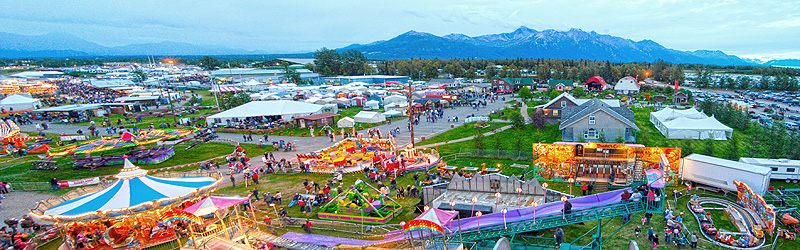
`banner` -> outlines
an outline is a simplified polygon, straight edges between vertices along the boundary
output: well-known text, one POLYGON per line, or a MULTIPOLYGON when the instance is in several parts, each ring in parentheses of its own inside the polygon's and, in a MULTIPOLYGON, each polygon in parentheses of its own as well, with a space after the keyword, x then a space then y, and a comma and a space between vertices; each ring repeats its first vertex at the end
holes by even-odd
POLYGON ((58 183, 59 187, 65 188, 70 187, 75 187, 91 185, 95 185, 100 183, 100 178, 98 177, 92 177, 94 178, 89 178, 76 180, 60 181, 58 183))

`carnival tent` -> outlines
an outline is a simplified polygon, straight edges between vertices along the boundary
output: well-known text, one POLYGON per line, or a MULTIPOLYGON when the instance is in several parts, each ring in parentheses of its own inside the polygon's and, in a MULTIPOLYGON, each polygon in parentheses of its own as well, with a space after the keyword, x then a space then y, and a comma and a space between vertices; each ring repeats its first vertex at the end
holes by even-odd
POLYGON ((184 211, 194 214, 196 216, 202 216, 217 212, 217 211, 222 210, 245 202, 249 199, 240 197, 218 197, 210 196, 206 198, 183 210, 184 211))
POLYGON ((253 101, 214 115, 208 117, 206 121, 208 125, 225 124, 227 119, 232 119, 236 118, 242 120, 251 117, 278 117, 286 121, 291 121, 293 117, 297 117, 320 113, 323 107, 322 105, 294 101, 282 100, 276 101, 253 101))
POLYGON ((403 226, 404 232, 409 232, 409 231, 425 229, 434 231, 444 235, 444 230, 445 226, 454 218, 459 214, 455 211, 446 211, 435 208, 431 208, 424 212, 419 216, 413 220, 410 221, 403 226))
POLYGON ((32 109, 37 108, 41 106, 41 101, 37 99, 28 97, 22 95, 16 94, 12 94, 1 100, 0 101, 0 106, 6 110, 10 110, 19 111, 32 109))
POLYGON ((205 177, 159 178, 146 175, 147 171, 134 166, 126 157, 124 161, 124 168, 113 177, 119 179, 112 185, 102 190, 65 201, 46 210, 43 214, 55 217, 64 216, 76 216, 89 215, 103 211, 131 209, 147 205, 157 205, 162 202, 173 200, 201 191, 210 189, 218 185, 219 181, 213 178, 205 177))
POLYGON ((405 97, 401 95, 394 95, 386 97, 383 100, 384 104, 389 105, 387 104, 396 103, 404 103, 408 102, 406 97, 405 97))
POLYGON ((391 117, 403 114, 399 111, 395 110, 390 110, 383 113, 383 115, 387 117, 391 117))
POLYGON ((663 123, 663 130, 661 130, 662 134, 669 139, 699 139, 703 140, 707 139, 718 140, 726 140, 732 136, 733 129, 719 122, 714 116, 701 119, 692 119, 684 117, 680 117, 663 123))
POLYGON ((365 107, 368 107, 374 110, 380 108, 380 102, 376 100, 370 100, 365 103, 365 107))
POLYGON ((355 123, 354 119, 349 117, 345 117, 337 121, 337 126, 341 128, 347 128, 354 127, 355 123))
POLYGON ((354 122, 365 123, 376 123, 381 122, 386 120, 384 115, 380 113, 376 112, 364 111, 362 111, 358 113, 352 118, 356 121, 354 122))

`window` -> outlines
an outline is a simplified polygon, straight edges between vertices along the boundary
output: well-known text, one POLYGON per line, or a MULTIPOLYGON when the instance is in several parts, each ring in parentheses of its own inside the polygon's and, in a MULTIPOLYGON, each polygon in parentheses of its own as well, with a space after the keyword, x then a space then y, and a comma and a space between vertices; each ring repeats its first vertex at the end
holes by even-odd
POLYGON ((773 172, 777 172, 778 170, 778 168, 774 167, 771 168, 773 172))
POLYGON ((585 132, 584 133, 584 138, 587 139, 596 139, 597 137, 597 133, 595 129, 592 128, 585 132))
POLYGON ((566 107, 567 106, 567 102, 565 101, 561 101, 561 107, 566 107))
POLYGON ((795 172, 795 168, 787 168, 787 171, 785 172, 795 172))
POLYGON ((589 118, 588 124, 590 125, 594 125, 596 124, 595 115, 590 115, 589 118))
POLYGON ((556 110, 553 110, 553 116, 558 116, 558 112, 560 111, 556 110))

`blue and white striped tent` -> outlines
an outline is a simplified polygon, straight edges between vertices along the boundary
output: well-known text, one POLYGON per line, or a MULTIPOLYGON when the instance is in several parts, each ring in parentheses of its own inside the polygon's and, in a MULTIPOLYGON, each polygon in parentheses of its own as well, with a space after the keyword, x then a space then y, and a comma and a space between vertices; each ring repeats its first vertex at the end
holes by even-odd
POLYGON ((177 198, 182 197, 201 191, 209 189, 217 185, 218 181, 214 178, 206 177, 160 178, 148 176, 146 171, 135 166, 126 158, 124 168, 115 176, 118 180, 111 186, 102 190, 65 201, 46 210, 43 215, 57 216, 80 217, 84 215, 90 215, 98 212, 111 210, 120 212, 132 208, 151 206, 157 206, 164 201, 177 201, 177 198))

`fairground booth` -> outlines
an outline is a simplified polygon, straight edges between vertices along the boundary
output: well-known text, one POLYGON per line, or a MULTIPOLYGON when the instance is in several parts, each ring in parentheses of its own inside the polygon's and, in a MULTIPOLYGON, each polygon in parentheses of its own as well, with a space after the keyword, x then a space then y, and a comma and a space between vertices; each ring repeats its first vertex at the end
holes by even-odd
POLYGON ((538 143, 533 145, 533 154, 538 157, 533 161, 535 173, 546 179, 559 179, 566 180, 571 178, 577 182, 592 182, 618 186, 628 186, 635 182, 642 182, 646 180, 646 172, 650 170, 664 176, 667 185, 673 184, 679 170, 681 148, 646 147, 640 144, 592 143, 557 142, 553 144, 544 144, 538 143))
POLYGON ((141 169, 125 159, 124 168, 114 176, 117 180, 110 184, 93 186, 72 191, 64 195, 39 202, 36 208, 32 209, 32 214, 41 219, 54 222, 61 235, 67 249, 113 249, 144 248, 168 243, 172 244, 176 243, 180 244, 179 235, 190 235, 194 238, 196 232, 204 232, 216 228, 228 228, 224 226, 208 226, 220 222, 223 214, 213 209, 214 217, 203 219, 209 209, 204 199, 217 188, 223 177, 217 173, 164 173, 164 177, 148 176, 148 171, 141 169))

